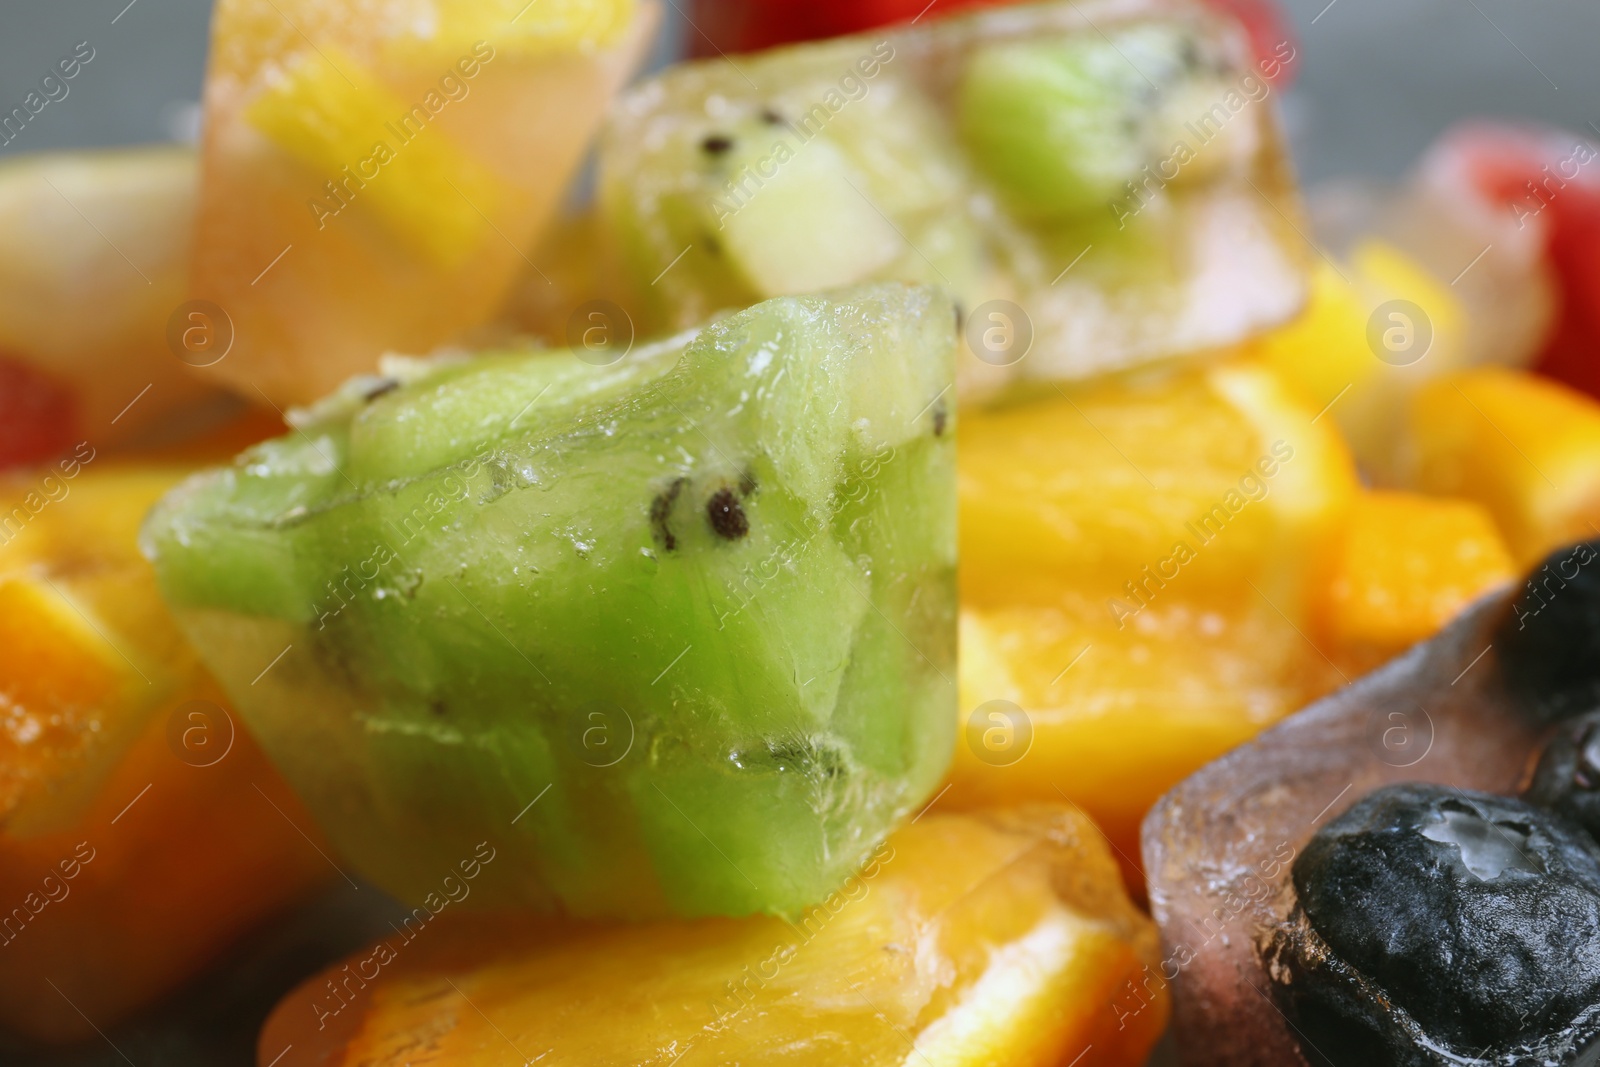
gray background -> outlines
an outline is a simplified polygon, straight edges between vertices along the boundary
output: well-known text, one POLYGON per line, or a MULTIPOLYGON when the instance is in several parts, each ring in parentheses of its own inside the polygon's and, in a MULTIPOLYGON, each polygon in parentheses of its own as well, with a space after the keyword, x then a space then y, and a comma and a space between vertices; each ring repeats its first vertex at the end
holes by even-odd
MULTIPOLYGON (((1442 130, 1458 118, 1474 115, 1534 119, 1596 133, 1589 123, 1600 124, 1600 8, 1596 0, 1332 0, 1285 0, 1301 42, 1300 82, 1284 101, 1298 160, 1307 181, 1345 174, 1397 175, 1442 130)), ((182 121, 183 105, 199 98, 206 38, 207 0, 96 0, 0 0, 0 111, 10 111, 48 69, 78 41, 88 40, 97 56, 73 83, 67 99, 49 106, 1 153, 166 139, 182 121)), ((679 23, 670 36, 680 37, 687 30, 679 23)))

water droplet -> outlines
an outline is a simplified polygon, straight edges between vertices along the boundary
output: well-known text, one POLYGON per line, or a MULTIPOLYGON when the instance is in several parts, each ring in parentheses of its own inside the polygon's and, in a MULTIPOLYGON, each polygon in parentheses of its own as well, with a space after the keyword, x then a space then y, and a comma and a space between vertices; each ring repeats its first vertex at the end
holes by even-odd
POLYGON ((1467 869, 1481 881, 1491 881, 1507 870, 1540 873, 1541 869, 1525 852, 1529 835, 1516 827, 1487 821, 1472 811, 1446 807, 1442 812, 1442 820, 1425 827, 1421 833, 1427 839, 1456 846, 1467 869))

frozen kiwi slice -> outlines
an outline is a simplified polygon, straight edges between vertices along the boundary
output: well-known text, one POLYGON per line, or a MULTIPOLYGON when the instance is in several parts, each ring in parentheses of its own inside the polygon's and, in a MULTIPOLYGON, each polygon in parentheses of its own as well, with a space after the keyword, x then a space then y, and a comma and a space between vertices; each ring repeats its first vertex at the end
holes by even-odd
MULTIPOLYGON (((1181 137, 1182 101, 1204 101, 1226 88, 1213 83, 1226 68, 1219 57, 1206 56, 1207 42, 1186 27, 1151 23, 1114 29, 1110 34, 998 42, 976 51, 968 62, 959 90, 958 123, 973 157, 1022 216, 1043 222, 1106 211, 1140 179, 1143 166, 1161 160, 1179 141, 1195 141, 1192 132, 1181 137)), ((1166 163, 1175 178, 1182 163, 1181 154, 1166 163)), ((1197 105, 1191 118, 1203 116, 1205 110, 1197 105)))
POLYGON ((711 64, 684 64, 625 101, 602 154, 601 198, 611 235, 619 239, 645 302, 658 305, 657 315, 672 320, 775 297, 887 278, 941 285, 965 299, 983 265, 982 238, 961 205, 968 172, 934 104, 915 83, 902 76, 888 42, 851 40, 820 44, 747 59, 762 92, 741 79, 725 85, 726 68, 711 64), (940 239, 954 227, 965 240, 940 239))
POLYGON ((568 352, 493 355, 340 397, 295 432, 179 488, 149 518, 144 540, 169 600, 255 731, 351 864, 377 884, 415 902, 440 892, 440 879, 487 842, 497 858, 471 891, 476 904, 562 907, 586 915, 790 913, 825 897, 940 780, 953 744, 955 502, 952 406, 955 318, 949 299, 930 289, 890 284, 831 295, 771 300, 680 339, 640 348, 609 367, 592 367, 568 352))
POLYGON ((778 296, 885 280, 937 285, 953 293, 967 323, 987 323, 997 309, 1014 322, 1025 311, 1032 343, 1023 351, 986 351, 981 327, 968 332, 958 383, 965 400, 985 399, 1020 381, 1073 379, 1231 346, 1298 313, 1305 294, 1305 248, 1293 222, 1297 208, 1271 105, 1237 29, 1188 0, 1060 0, 1050 3, 994 6, 856 36, 674 66, 617 99, 599 151, 599 240, 623 294, 648 331, 686 328, 724 310, 778 296))

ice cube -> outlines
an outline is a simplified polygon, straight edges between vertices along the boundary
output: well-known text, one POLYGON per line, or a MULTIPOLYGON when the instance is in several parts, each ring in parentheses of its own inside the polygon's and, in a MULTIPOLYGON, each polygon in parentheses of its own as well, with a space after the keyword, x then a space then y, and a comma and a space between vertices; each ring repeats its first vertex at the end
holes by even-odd
POLYGON ((934 290, 885 284, 833 296, 773 300, 688 336, 631 351, 521 352, 397 373, 415 380, 360 383, 302 421, 299 433, 264 445, 169 496, 145 530, 166 594, 256 732, 353 865, 389 890, 422 901, 465 844, 489 837, 505 845, 498 903, 610 915, 788 913, 827 894, 895 822, 926 801, 949 763, 955 731, 955 416, 947 404, 955 361, 951 303, 934 290))
POLYGON ((960 374, 968 395, 1020 379, 1070 379, 1232 343, 1293 316, 1305 297, 1305 245, 1267 81, 1237 27, 1196 7, 1150 0, 999 9, 822 43, 679 66, 631 91, 617 106, 602 143, 602 207, 646 330, 688 325, 722 309, 808 288, 890 278, 942 285, 958 297, 967 341, 960 374))
POLYGON ((1382 784, 1424 782, 1505 795, 1518 793, 1553 724, 1600 707, 1600 541, 1562 548, 1522 586, 1487 596, 1436 637, 1202 770, 1169 793, 1145 820, 1143 843, 1153 913, 1163 929, 1164 977, 1173 984, 1175 1016, 1186 1065, 1276 1065, 1315 1062, 1273 1000, 1272 979, 1264 954, 1274 932, 1289 922, 1296 902, 1289 866, 1318 830, 1382 784))
POLYGON ((657 20, 652 0, 572 0, 528 5, 502 0, 370 0, 332 5, 306 0, 224 0, 216 8, 206 93, 201 198, 193 271, 194 294, 221 307, 237 334, 234 350, 212 372, 252 398, 258 389, 280 405, 313 401, 355 373, 370 372, 387 351, 427 352, 488 319, 527 260, 527 250, 555 207, 613 91, 629 75, 657 20))

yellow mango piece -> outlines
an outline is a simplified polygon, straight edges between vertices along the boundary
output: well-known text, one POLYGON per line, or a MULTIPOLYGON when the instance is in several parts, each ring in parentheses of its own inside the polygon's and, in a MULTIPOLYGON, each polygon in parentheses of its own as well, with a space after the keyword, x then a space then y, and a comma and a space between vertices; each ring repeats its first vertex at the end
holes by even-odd
POLYGON ((1349 387, 1362 386, 1380 373, 1383 364, 1374 358, 1366 343, 1365 328, 1370 309, 1360 290, 1326 260, 1319 260, 1315 266, 1311 296, 1300 316, 1283 326, 1265 334, 1250 347, 1264 360, 1304 391, 1307 397, 1323 405, 1331 402, 1349 387))
POLYGON ((143 680, 95 628, 95 624, 44 579, 14 572, 0 577, 0 827, 12 822, 15 814, 65 778, 76 763, 86 758, 97 734, 108 726, 103 709, 114 702, 134 696, 143 680))
MULTIPOLYGON (((789 921, 770 917, 668 922, 632 926, 518 930, 503 919, 483 930, 405 930, 301 986, 277 1007, 258 1044, 262 1066, 291 1044, 304 1061, 328 1065, 496 1067, 512 1058, 546 1067, 752 1064, 962 1067, 1142 1064, 1165 1025, 1169 999, 1157 971, 1159 950, 1153 926, 1127 899, 1101 838, 1088 820, 1059 806, 960 816, 930 812, 894 835, 836 895, 789 921)), ((490 859, 475 877, 496 876, 490 859)))
POLYGON ((1207 607, 1176 599, 1157 602, 1119 625, 1095 597, 1079 593, 1060 593, 1056 604, 963 609, 960 625, 959 693, 964 722, 942 806, 958 807, 1068 800, 1090 815, 1107 835, 1132 883, 1138 884, 1139 823, 1160 795, 1204 764, 1244 742, 1339 682, 1334 670, 1300 632, 1246 585, 1224 607, 1207 607), (1012 732, 985 733, 986 717, 993 712, 995 726, 1012 732))
POLYGON ((1425 381, 1460 368, 1468 353, 1464 342, 1466 313, 1451 289, 1400 250, 1385 242, 1369 239, 1354 246, 1345 265, 1337 268, 1324 259, 1317 264, 1311 300, 1299 318, 1246 346, 1282 374, 1342 430, 1364 469, 1384 482, 1393 481, 1405 402, 1425 381))
POLYGON ((1380 661, 1434 634, 1474 599, 1517 576, 1518 570, 1490 514, 1475 502, 1395 492, 1364 493, 1351 511, 1349 523, 1336 550, 1320 628, 1335 643, 1357 654, 1368 649, 1380 661))
POLYGON ((0 612, 0 910, 0 975, 0 1029, 48 1042, 88 1038, 183 982, 250 927, 332 873, 298 827, 314 834, 310 820, 244 731, 162 605, 152 569, 137 550, 137 528, 150 505, 192 467, 118 464, 86 454, 47 470, 8 475, 0 486, 0 612))
POLYGON ((1176 597, 1235 596, 1250 581, 1291 617, 1303 618, 1308 570, 1354 494, 1356 479, 1349 456, 1333 424, 1316 420, 1317 411, 1265 364, 1246 360, 1152 376, 1099 381, 1006 407, 965 414, 961 423, 959 471, 963 601, 974 605, 1053 604, 1063 588, 1096 594, 1113 620, 1141 610, 1144 604, 1176 597))
POLYGON ((1486 367, 1440 379, 1419 392, 1412 407, 1410 429, 1416 456, 1410 484, 1423 492, 1476 500, 1493 514, 1520 568, 1531 565, 1558 546, 1600 536, 1600 402, 1556 382, 1528 373, 1486 367))

